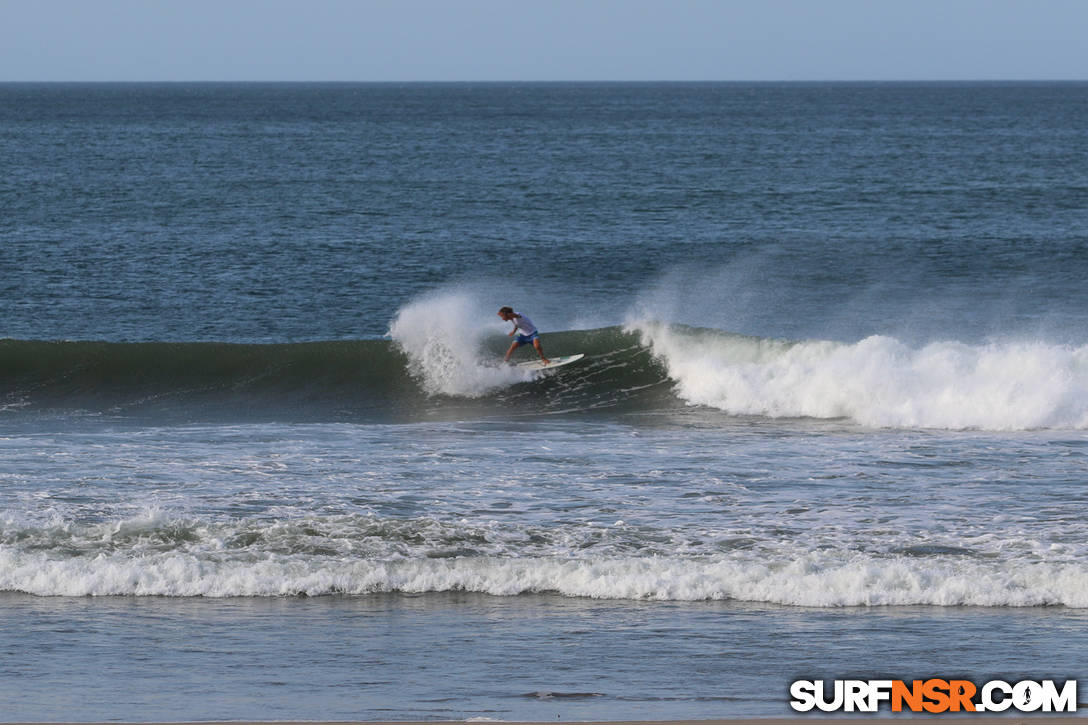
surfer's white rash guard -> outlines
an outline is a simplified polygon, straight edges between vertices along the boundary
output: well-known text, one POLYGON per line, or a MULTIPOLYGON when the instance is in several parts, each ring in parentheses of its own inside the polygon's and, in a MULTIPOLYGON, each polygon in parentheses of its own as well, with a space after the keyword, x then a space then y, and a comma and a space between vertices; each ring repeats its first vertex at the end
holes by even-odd
POLYGON ((515 328, 519 330, 521 335, 529 336, 538 331, 537 328, 530 318, 524 315, 515 315, 514 321, 515 328))

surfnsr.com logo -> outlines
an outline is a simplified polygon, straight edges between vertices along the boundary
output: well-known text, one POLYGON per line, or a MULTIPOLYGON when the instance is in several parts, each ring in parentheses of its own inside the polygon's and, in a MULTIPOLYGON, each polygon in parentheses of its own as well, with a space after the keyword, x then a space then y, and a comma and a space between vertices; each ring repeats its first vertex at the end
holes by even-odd
POLYGON ((1075 712, 1077 708, 1077 680, 1067 680, 1059 687, 1053 680, 1008 682, 997 680, 986 682, 980 687, 967 680, 930 679, 908 682, 901 680, 834 680, 829 688, 823 680, 797 680, 790 686, 791 708, 799 713, 817 709, 824 712, 877 712, 886 702, 893 712, 907 711, 933 713, 956 712, 1002 712, 1011 708, 1023 712, 1075 712))

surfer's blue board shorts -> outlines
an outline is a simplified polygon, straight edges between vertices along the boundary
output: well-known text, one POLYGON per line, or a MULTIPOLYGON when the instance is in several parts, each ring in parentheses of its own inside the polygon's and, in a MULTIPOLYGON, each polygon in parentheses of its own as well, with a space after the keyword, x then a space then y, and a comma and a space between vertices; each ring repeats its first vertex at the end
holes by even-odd
POLYGON ((534 332, 529 335, 518 334, 516 337, 516 341, 519 347, 523 345, 531 343, 539 337, 538 332, 534 332))

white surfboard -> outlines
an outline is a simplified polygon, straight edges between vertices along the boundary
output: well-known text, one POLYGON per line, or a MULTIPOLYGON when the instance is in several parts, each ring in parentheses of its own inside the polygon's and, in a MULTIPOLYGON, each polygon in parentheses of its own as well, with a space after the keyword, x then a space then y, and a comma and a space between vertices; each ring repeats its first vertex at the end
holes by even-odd
POLYGON ((534 370, 548 370, 566 365, 582 359, 586 356, 580 353, 575 355, 554 357, 549 358, 549 363, 545 364, 539 359, 517 363, 516 366, 523 369, 534 370))

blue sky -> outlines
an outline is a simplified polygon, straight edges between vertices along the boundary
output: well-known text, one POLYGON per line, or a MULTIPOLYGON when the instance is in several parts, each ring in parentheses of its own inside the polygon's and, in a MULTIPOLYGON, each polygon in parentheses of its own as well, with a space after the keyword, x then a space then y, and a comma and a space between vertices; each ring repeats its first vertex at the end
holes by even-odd
POLYGON ((355 81, 474 80, 827 80, 1088 79, 1088 0, 620 0, 0 0, 0 81, 311 80, 355 81))

